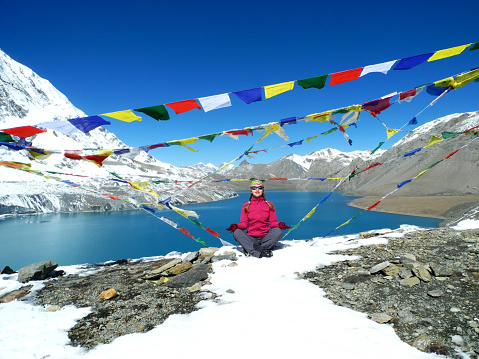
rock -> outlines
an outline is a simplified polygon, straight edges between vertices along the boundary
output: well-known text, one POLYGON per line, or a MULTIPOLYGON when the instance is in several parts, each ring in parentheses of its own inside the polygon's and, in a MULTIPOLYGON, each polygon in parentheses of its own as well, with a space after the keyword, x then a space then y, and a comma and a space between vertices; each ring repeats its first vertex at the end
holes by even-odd
POLYGON ((399 276, 404 279, 412 277, 413 275, 410 269, 409 269, 405 267, 401 267, 400 269, 399 276))
POLYGON ((424 334, 420 334, 414 341, 412 345, 418 349, 422 351, 424 351, 429 347, 431 343, 431 339, 426 335, 424 334))
POLYGON ((181 259, 177 258, 171 260, 167 263, 163 265, 158 268, 152 270, 143 277, 143 279, 148 280, 155 280, 160 278, 164 275, 161 274, 176 265, 180 263, 182 263, 181 259))
POLYGON ((54 270, 58 265, 56 262, 49 260, 38 262, 22 268, 18 272, 18 281, 24 283, 25 283, 31 280, 42 280, 47 278, 48 274, 54 270))
POLYGON ((230 289, 226 290, 226 292, 230 294, 234 294, 236 292, 234 290, 230 289))
POLYGON ((387 314, 383 313, 374 313, 369 316, 371 320, 372 320, 378 323, 386 323, 388 322, 393 318, 387 314))
POLYGON ((416 263, 412 269, 412 272, 420 279, 425 282, 429 282, 431 279, 431 275, 426 266, 416 263))
POLYGON ((390 263, 389 261, 385 261, 375 265, 369 270, 371 274, 377 273, 378 272, 382 270, 390 265, 390 263))
POLYGON ((175 275, 177 275, 187 271, 192 268, 193 265, 189 262, 185 262, 178 264, 167 270, 168 274, 175 275))
POLYGON ((349 283, 345 282, 347 283, 342 283, 342 285, 341 285, 343 289, 350 290, 354 290, 355 288, 355 284, 351 283, 349 283))
POLYGON ((453 272, 448 268, 442 266, 436 263, 430 263, 429 266, 431 269, 434 276, 439 277, 443 277, 452 276, 453 274, 453 272))
POLYGON ((456 313, 461 311, 461 309, 456 307, 451 307, 450 310, 450 312, 456 313))
POLYGON ((225 254, 217 256, 215 256, 211 258, 211 262, 215 262, 223 260, 228 260, 233 261, 237 260, 236 254, 234 253, 232 254, 225 254))
POLYGON ((188 271, 180 274, 174 277, 173 277, 164 284, 166 287, 175 288, 186 287, 190 287, 196 283, 205 280, 208 276, 209 266, 202 263, 192 268, 188 271))
POLYGON ((102 292, 99 296, 99 298, 103 300, 107 300, 113 298, 117 296, 117 293, 115 289, 113 288, 107 290, 102 292))
POLYGON ((199 251, 199 258, 201 259, 205 259, 205 258, 214 256, 214 254, 220 249, 216 247, 209 247, 207 248, 201 248, 199 251))
POLYGON ((199 256, 199 252, 197 251, 189 253, 184 259, 183 257, 183 262, 194 262, 198 257, 199 256))
POLYGON ((60 310, 60 306, 56 305, 52 305, 48 307, 47 307, 45 311, 48 312, 55 312, 59 310, 60 310))
POLYGON ((407 278, 400 280, 400 284, 407 287, 411 287, 420 283, 420 282, 419 278, 415 277, 409 277, 411 278, 407 278))
POLYGON ((198 282, 189 287, 187 287, 187 290, 191 293, 197 292, 201 290, 202 286, 201 282, 198 282))
POLYGON ((363 232, 359 233, 359 239, 364 239, 374 237, 380 235, 380 233, 368 232, 363 232))
POLYGON ((392 276, 396 275, 400 273, 400 267, 397 266, 393 264, 391 264, 382 270, 384 274, 388 276, 392 276))
POLYGON ((438 289, 434 290, 432 290, 427 292, 428 295, 435 298, 440 297, 443 295, 443 291, 438 289))
POLYGON ((0 273, 1 274, 7 274, 7 275, 16 273, 16 272, 12 270, 9 266, 5 266, 5 267, 0 273))
POLYGON ((0 299, 0 303, 6 303, 23 298, 25 296, 29 293, 28 292, 23 290, 17 290, 8 294, 1 298, 0 299))

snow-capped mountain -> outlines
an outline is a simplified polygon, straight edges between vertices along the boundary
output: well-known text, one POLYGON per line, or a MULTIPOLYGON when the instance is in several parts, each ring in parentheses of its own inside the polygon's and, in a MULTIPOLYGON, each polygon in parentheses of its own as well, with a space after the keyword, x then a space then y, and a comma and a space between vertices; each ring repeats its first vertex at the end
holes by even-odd
MULTIPOLYGON (((161 162, 144 151, 138 151, 122 156, 110 156, 104 163, 104 167, 99 167, 89 161, 68 159, 64 156, 62 150, 79 150, 84 148, 115 149, 128 147, 112 133, 100 127, 86 134, 80 132, 69 135, 49 130, 28 139, 35 147, 59 151, 44 160, 34 160, 26 150, 16 151, 0 145, 0 160, 31 164, 31 170, 47 171, 54 172, 57 178, 71 181, 98 192, 112 194, 136 203, 152 202, 152 196, 134 189, 127 184, 109 181, 113 177, 109 172, 114 172, 130 182, 165 181, 196 181, 215 169, 212 165, 199 165, 189 168, 184 168, 161 162), (62 175, 62 173, 87 176, 83 177, 62 175)), ((30 69, 12 59, 0 49, 0 130, 16 127, 88 116, 84 112, 78 109, 48 81, 42 78, 30 69)), ((103 210, 133 208, 122 201, 114 201, 106 197, 77 188, 73 188, 58 181, 34 174, 0 166, 0 213, 35 213, 42 212, 103 210)), ((200 183, 185 194, 174 198, 177 203, 201 202, 227 198, 236 195, 231 190, 206 187, 200 183)), ((181 191, 186 185, 170 183, 156 184, 150 183, 149 187, 165 198, 181 191)))

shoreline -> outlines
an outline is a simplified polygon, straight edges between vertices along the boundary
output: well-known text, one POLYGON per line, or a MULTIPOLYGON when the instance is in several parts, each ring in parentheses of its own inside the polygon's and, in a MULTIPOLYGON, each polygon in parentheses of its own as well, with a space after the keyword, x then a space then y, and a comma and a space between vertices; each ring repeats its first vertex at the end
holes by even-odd
MULTIPOLYGON (((397 196, 386 198, 377 206, 372 209, 371 211, 414 216, 440 219, 444 220, 448 217, 446 213, 454 208, 454 207, 470 203, 471 204, 479 202, 479 196, 443 196, 439 195, 435 196, 427 195, 429 196, 397 196)), ((348 206, 365 209, 372 205, 382 198, 378 196, 368 196, 354 199, 348 202, 348 206)))

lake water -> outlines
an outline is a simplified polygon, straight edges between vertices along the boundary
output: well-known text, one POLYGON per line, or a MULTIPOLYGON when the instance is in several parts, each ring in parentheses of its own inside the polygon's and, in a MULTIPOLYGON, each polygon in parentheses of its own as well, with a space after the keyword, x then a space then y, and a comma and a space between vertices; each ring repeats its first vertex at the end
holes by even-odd
MULTIPOLYGON (((126 258, 136 258, 163 255, 173 251, 186 252, 197 250, 203 246, 165 223, 144 211, 127 211, 122 212, 51 214, 5 218, 0 221, 0 269, 7 265, 16 270, 22 267, 42 260, 51 259, 62 265, 95 263, 126 258)), ((296 239, 309 239, 323 236, 362 210, 345 205, 353 199, 334 192, 329 199, 318 207, 313 215, 288 235, 287 240, 296 239)), ((209 227, 219 233, 221 238, 236 245, 231 234, 225 230, 230 224, 239 222, 241 207, 248 199, 249 192, 239 192, 239 197, 218 202, 181 206, 180 208, 196 211, 200 216, 199 220, 205 227, 209 227)), ((266 195, 268 200, 274 203, 279 220, 293 227, 317 204, 325 197, 327 193, 277 190, 267 190, 266 195)), ((350 234, 375 229, 387 228, 396 229, 402 224, 410 224, 425 227, 437 227, 441 220, 436 219, 372 212, 368 211, 336 231, 332 235, 350 234)), ((179 227, 184 227, 196 238, 200 237, 210 246, 222 246, 219 240, 173 211, 165 210, 157 213, 178 223, 179 227)))

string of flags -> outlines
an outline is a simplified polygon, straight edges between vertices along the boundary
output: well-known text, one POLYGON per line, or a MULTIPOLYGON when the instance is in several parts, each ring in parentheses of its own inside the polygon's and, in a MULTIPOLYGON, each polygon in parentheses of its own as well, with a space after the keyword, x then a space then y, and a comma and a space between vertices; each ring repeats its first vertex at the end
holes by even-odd
POLYGON ((460 150, 464 148, 474 141, 478 139, 478 137, 475 137, 469 141, 469 142, 462 146, 458 149, 452 152, 442 159, 434 163, 421 172, 417 175, 411 179, 399 183, 395 189, 389 193, 385 195, 379 200, 370 206, 360 212, 345 222, 335 228, 323 236, 323 238, 331 234, 340 228, 348 224, 353 220, 365 212, 371 210, 378 205, 386 198, 393 194, 405 185, 420 177, 430 169, 447 159, 448 159, 460 150))
POLYGON ((373 72, 386 74, 391 70, 408 70, 426 62, 430 62, 454 56, 461 54, 466 48, 470 47, 469 51, 477 50, 479 47, 479 42, 476 42, 409 57, 361 67, 349 70, 332 73, 308 78, 300 80, 290 81, 238 91, 231 92, 210 96, 190 99, 153 106, 107 113, 102 114, 99 116, 105 116, 126 122, 141 121, 141 117, 132 112, 134 111, 142 113, 156 120, 170 120, 170 114, 167 107, 177 115, 196 109, 203 109, 205 113, 214 110, 232 106, 231 101, 230 94, 233 94, 246 104, 250 104, 254 102, 262 101, 264 91, 264 99, 268 99, 294 89, 295 82, 304 89, 309 89, 313 88, 320 89, 326 87, 328 78, 330 79, 329 86, 333 86, 354 80, 373 72))
MULTIPOLYGON (((131 148, 115 149, 94 149, 72 150, 41 149, 31 145, 32 143, 24 139, 44 132, 47 130, 31 126, 26 126, 0 130, 0 144, 14 150, 27 149, 35 158, 43 159, 54 153, 62 153, 69 159, 83 159, 92 161, 101 167, 104 160, 113 154, 118 155, 133 154, 143 151, 147 151, 157 148, 175 145, 183 146, 195 152, 189 145, 200 139, 212 142, 216 137, 227 136, 237 139, 239 135, 246 135, 253 134, 253 131, 265 131, 269 134, 276 133, 285 140, 289 140, 284 130, 284 125, 306 122, 324 122, 328 121, 337 127, 319 134, 326 135, 338 130, 342 133, 351 146, 352 142, 345 130, 351 125, 355 125, 361 111, 366 111, 378 119, 378 114, 391 106, 391 99, 397 92, 375 100, 367 102, 361 105, 354 105, 320 113, 311 114, 305 117, 293 117, 267 124, 246 127, 242 129, 229 130, 181 140, 168 141, 168 142, 131 148), (334 116, 340 114, 344 115, 339 123, 333 120, 334 116), (83 155, 83 151, 95 151, 95 155, 83 155), (21 138, 16 142, 12 136, 21 138)), ((479 68, 461 74, 449 77, 445 79, 404 92, 400 92, 398 102, 409 102, 425 88, 427 92, 437 97, 429 106, 433 104, 452 89, 460 88, 473 81, 479 81, 479 68)), ((86 133, 99 126, 110 123, 100 118, 85 118, 63 121, 56 121, 51 123, 65 122, 69 124, 61 127, 75 128, 79 131, 86 133)), ((403 129, 398 130, 389 128, 385 125, 388 139, 403 129)), ((303 144, 303 140, 284 145, 292 147, 303 144)), ((412 125, 417 124, 417 118, 418 114, 406 124, 412 125)), ((247 156, 265 150, 247 152, 247 156)), ((320 135, 306 138, 307 142, 320 135)), ((381 142, 375 150, 379 149, 385 142, 381 142)))

